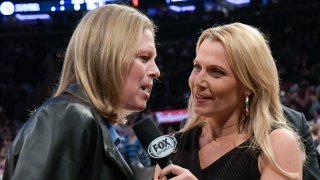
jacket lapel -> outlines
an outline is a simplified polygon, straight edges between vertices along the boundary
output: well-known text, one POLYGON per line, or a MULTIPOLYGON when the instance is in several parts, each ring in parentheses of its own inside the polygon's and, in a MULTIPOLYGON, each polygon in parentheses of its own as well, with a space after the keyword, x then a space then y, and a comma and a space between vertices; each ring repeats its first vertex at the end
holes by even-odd
MULTIPOLYGON (((93 106, 93 110, 92 112, 96 120, 99 124, 101 128, 103 137, 103 141, 104 149, 106 154, 119 168, 126 175, 127 179, 134 179, 133 174, 130 168, 120 153, 118 149, 115 145, 108 130, 106 126, 103 122, 104 121, 101 115, 97 112, 93 106)), ((76 97, 77 97, 90 104, 88 98, 86 94, 82 89, 80 85, 76 83, 71 83, 66 89, 66 91, 76 97)))
POLYGON ((133 176, 133 174, 130 168, 126 162, 123 158, 118 149, 115 145, 107 128, 106 125, 103 124, 102 119, 99 119, 100 126, 102 130, 104 147, 106 154, 109 158, 113 160, 116 165, 121 169, 128 179, 134 179, 133 176))

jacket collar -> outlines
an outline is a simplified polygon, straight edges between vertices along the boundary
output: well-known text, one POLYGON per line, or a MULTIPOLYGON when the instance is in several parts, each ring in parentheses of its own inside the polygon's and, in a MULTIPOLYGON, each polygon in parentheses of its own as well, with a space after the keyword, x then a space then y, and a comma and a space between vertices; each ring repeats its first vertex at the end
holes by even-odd
POLYGON ((66 87, 65 91, 74 96, 88 103, 90 102, 88 96, 81 86, 77 83, 71 83, 66 87))
POLYGON ((126 175, 127 179, 134 179, 133 174, 130 168, 120 153, 118 149, 115 145, 113 141, 110 133, 105 123, 103 122, 108 121, 108 120, 102 117, 94 107, 90 101, 87 95, 80 85, 76 83, 72 83, 67 86, 67 87, 65 91, 70 94, 88 103, 92 108, 92 112, 95 118, 95 119, 99 124, 101 128, 102 132, 104 148, 106 154, 119 168, 126 175))

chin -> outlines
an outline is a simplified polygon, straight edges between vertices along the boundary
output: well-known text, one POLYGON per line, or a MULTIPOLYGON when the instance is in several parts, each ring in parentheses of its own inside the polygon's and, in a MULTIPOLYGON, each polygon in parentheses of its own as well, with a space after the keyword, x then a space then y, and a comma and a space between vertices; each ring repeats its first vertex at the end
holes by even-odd
POLYGON ((128 108, 127 109, 131 111, 136 111, 134 112, 142 111, 146 108, 146 104, 142 105, 138 105, 132 106, 128 108))
POLYGON ((203 109, 194 109, 193 112, 198 115, 201 116, 207 116, 212 112, 203 111, 203 109))
POLYGON ((145 106, 141 107, 137 107, 136 110, 137 111, 142 111, 147 107, 145 106))

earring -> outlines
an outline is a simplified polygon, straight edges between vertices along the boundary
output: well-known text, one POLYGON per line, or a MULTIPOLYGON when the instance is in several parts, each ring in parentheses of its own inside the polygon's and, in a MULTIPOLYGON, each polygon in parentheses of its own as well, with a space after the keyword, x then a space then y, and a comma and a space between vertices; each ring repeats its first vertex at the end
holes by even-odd
POLYGON ((245 111, 245 116, 249 116, 249 98, 247 95, 245 98, 245 106, 244 113, 245 111))

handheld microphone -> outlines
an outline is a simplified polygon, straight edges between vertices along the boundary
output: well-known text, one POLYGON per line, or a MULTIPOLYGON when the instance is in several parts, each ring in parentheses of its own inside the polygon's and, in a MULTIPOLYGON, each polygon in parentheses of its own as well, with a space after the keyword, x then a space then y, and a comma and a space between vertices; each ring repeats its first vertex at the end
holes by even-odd
MULTIPOLYGON (((163 168, 172 163, 169 157, 170 154, 174 151, 177 144, 177 143, 176 139, 172 136, 168 135, 163 135, 157 127, 152 118, 148 117, 145 117, 145 118, 139 121, 134 124, 133 129, 142 146, 148 153, 152 160, 156 162, 161 168, 163 168)), ((176 176, 171 173, 166 176, 168 179, 176 176)))

